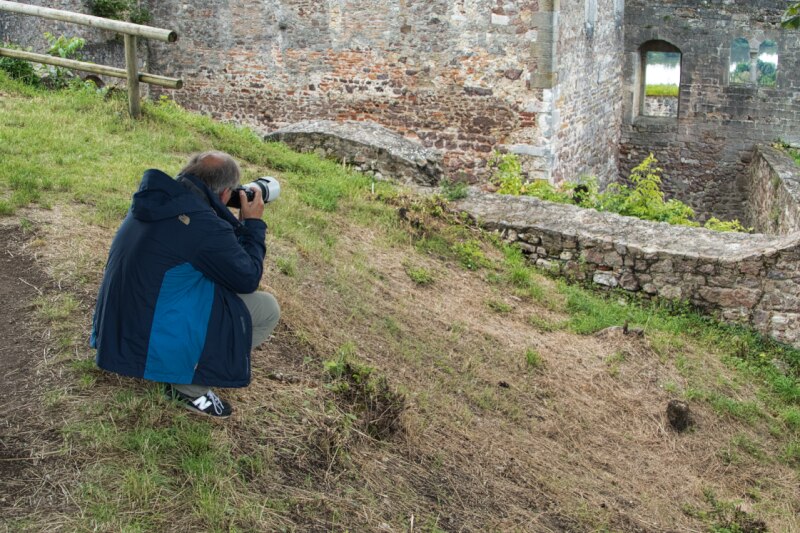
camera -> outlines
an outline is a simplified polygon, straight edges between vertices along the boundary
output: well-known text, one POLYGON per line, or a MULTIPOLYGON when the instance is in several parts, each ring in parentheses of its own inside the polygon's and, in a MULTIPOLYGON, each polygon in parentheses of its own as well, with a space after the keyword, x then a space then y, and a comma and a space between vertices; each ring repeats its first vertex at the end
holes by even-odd
POLYGON ((265 204, 276 200, 280 194, 280 185, 276 178, 267 176, 243 185, 232 190, 231 198, 226 205, 230 207, 240 208, 240 198, 239 191, 245 191, 248 202, 252 200, 259 191, 263 198, 265 204))

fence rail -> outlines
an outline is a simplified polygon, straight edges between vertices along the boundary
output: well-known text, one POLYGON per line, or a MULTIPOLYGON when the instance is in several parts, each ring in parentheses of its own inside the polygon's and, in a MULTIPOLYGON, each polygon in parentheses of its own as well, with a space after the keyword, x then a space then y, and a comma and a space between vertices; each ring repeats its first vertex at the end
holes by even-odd
POLYGON ((139 72, 136 54, 137 37, 153 39, 173 43, 179 38, 175 31, 114 20, 78 13, 0 0, 0 11, 8 12, 73 23, 116 32, 124 34, 126 69, 112 67, 0 47, 0 56, 4 56, 79 70, 113 77, 126 78, 128 83, 129 105, 130 114, 136 119, 141 115, 139 82, 157 85, 180 90, 183 84, 183 80, 139 72))

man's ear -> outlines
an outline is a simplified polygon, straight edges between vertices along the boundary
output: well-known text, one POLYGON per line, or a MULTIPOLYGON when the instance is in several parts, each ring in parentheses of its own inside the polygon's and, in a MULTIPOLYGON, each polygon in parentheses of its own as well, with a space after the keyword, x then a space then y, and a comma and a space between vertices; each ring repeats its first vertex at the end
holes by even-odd
POLYGON ((229 200, 230 200, 232 193, 232 189, 230 188, 225 188, 220 194, 219 196, 221 201, 223 205, 226 205, 229 200))

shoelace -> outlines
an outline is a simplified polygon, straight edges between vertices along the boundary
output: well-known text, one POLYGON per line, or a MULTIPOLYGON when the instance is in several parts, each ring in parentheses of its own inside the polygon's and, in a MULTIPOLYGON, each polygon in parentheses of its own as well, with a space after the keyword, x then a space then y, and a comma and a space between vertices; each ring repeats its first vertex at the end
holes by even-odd
POLYGON ((213 402, 214 409, 217 415, 221 415, 223 413, 224 407, 222 400, 211 391, 209 390, 205 395, 213 402))

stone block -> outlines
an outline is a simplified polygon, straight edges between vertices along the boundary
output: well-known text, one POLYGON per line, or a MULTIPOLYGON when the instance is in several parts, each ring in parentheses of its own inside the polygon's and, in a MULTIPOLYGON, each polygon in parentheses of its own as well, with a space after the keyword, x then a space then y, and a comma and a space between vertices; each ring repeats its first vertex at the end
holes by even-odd
POLYGON ((663 298, 671 300, 678 300, 682 298, 683 294, 683 290, 680 286, 674 285, 666 285, 668 286, 663 286, 658 289, 658 295, 663 298))
POLYGON ((596 271, 594 274, 592 279, 594 283, 605 286, 613 288, 617 287, 619 284, 617 277, 611 272, 606 272, 596 271))

